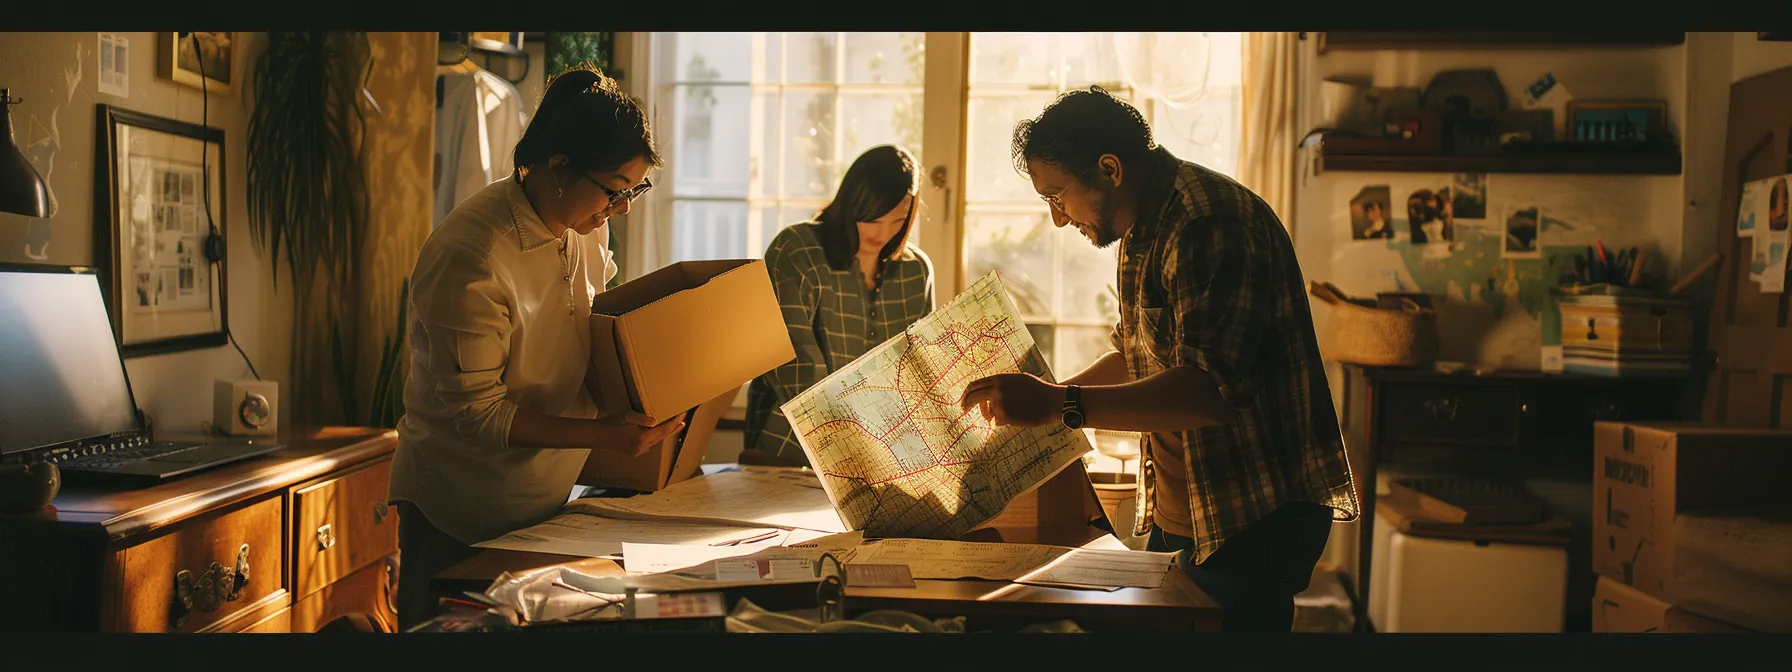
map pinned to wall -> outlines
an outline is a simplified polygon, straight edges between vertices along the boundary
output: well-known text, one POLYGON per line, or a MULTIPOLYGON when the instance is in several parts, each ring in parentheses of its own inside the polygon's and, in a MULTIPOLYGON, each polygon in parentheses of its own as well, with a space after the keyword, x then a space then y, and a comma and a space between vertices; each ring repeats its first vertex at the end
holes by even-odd
POLYGON ((871 537, 956 538, 997 516, 1013 499, 1036 488, 1091 449, 1085 434, 1054 422, 1037 428, 993 427, 975 409, 966 412, 958 407, 964 388, 976 378, 1019 370, 1054 380, 1002 282, 993 271, 971 285, 954 300, 782 406, 838 515, 848 526, 871 537))

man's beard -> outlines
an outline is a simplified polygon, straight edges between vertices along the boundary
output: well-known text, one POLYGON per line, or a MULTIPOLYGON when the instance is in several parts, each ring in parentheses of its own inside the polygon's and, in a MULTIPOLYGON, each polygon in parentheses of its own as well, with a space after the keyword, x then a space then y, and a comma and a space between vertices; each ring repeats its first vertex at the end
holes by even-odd
POLYGON ((1109 195, 1102 195, 1099 200, 1096 220, 1092 225, 1085 227, 1079 226, 1085 236, 1090 239, 1096 248, 1102 249, 1110 246, 1120 238, 1115 229, 1114 220, 1117 214, 1117 205, 1109 195))

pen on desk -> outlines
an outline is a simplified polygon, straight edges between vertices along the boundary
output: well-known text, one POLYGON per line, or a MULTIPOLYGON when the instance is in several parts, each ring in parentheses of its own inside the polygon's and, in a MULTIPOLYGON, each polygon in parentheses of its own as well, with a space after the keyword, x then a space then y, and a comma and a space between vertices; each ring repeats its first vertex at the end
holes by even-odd
POLYGON ((751 537, 710 544, 713 546, 733 546, 762 541, 774 538, 784 531, 781 530, 776 530, 751 537))

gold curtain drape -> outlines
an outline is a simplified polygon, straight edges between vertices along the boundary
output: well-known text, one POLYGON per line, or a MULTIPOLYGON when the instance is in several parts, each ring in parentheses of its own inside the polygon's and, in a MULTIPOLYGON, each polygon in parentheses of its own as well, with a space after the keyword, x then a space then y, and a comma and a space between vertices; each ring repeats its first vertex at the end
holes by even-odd
POLYGON ((1298 34, 1291 32, 1251 32, 1245 34, 1243 42, 1242 105, 1242 140, 1240 144, 1238 180, 1264 198, 1287 228, 1292 228, 1295 165, 1297 65, 1298 34))

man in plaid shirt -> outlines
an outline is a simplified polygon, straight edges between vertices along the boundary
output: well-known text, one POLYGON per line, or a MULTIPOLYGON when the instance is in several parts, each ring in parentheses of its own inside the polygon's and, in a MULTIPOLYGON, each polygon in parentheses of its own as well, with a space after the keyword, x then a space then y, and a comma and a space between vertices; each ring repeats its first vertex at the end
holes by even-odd
POLYGON ((1118 242, 1120 318, 1111 337, 1115 350, 1058 386, 1019 372, 972 381, 962 401, 998 423, 1032 427, 1048 423, 1140 432, 1145 436, 1141 480, 1149 501, 1140 507, 1139 534, 1149 533, 1148 550, 1178 552, 1183 571, 1222 606, 1224 631, 1291 631, 1295 595, 1306 588, 1334 521, 1356 520, 1358 505, 1292 242, 1276 215, 1260 197, 1222 174, 1177 158, 1154 142, 1150 127, 1134 107, 1096 87, 1067 93, 1014 131, 1013 152, 1018 169, 1030 177, 1059 227, 1073 225, 1099 248, 1118 242))

